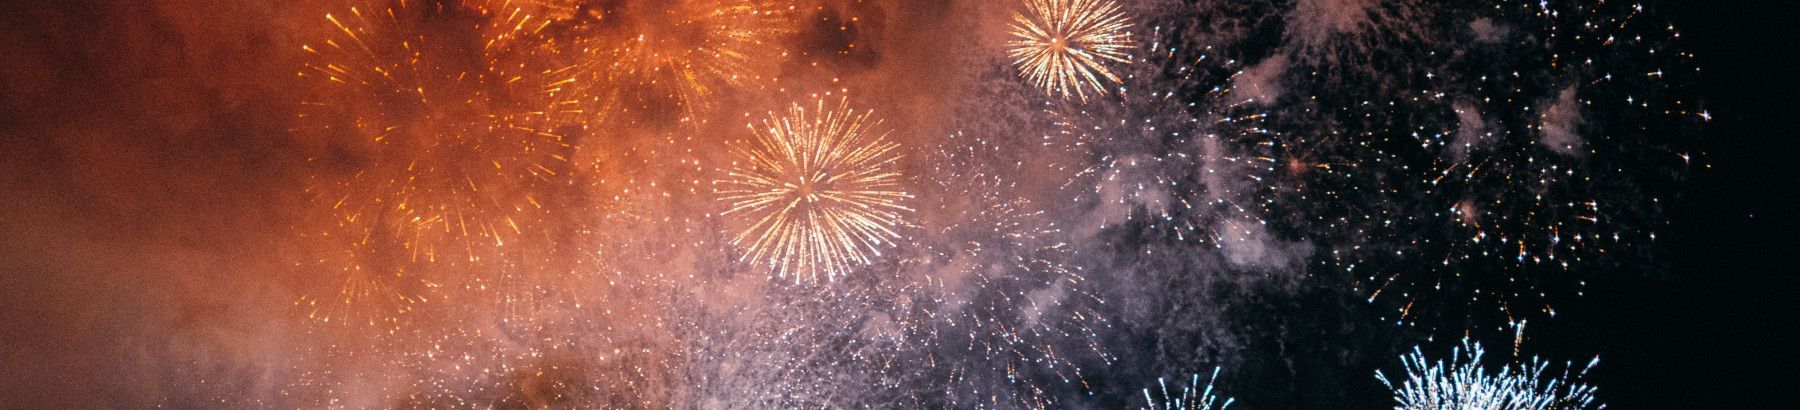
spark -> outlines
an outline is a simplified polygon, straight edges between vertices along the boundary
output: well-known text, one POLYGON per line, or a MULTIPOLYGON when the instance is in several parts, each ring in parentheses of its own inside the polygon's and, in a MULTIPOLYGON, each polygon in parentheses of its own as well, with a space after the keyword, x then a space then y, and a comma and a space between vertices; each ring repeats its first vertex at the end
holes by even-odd
POLYGON ((1494 9, 1492 16, 1511 30, 1545 39, 1529 48, 1479 47, 1439 62, 1419 61, 1409 63, 1436 67, 1424 90, 1396 95, 1398 103, 1339 109, 1341 126, 1360 138, 1360 150, 1344 151, 1360 171, 1320 186, 1359 186, 1342 192, 1361 195, 1371 207, 1321 219, 1334 222, 1317 231, 1342 230, 1347 238, 1375 238, 1352 246, 1371 250, 1334 255, 1336 265, 1358 277, 1357 287, 1392 310, 1389 316, 1411 326, 1443 326, 1505 331, 1504 324, 1554 315, 1557 307, 1579 297, 1586 285, 1581 276, 1610 273, 1654 261, 1647 257, 1653 230, 1668 222, 1656 202, 1681 180, 1689 159, 1667 153, 1688 151, 1705 111, 1669 82, 1679 82, 1695 61, 1683 53, 1656 53, 1673 45, 1677 33, 1660 26, 1643 25, 1629 4, 1572 2, 1555 14, 1541 14, 1526 4, 1494 9), (1650 76, 1612 76, 1613 71, 1662 73, 1650 76), (1399 172, 1382 181, 1367 180, 1380 172, 1399 172))
POLYGON ((301 296, 294 304, 306 310, 309 318, 326 323, 377 325, 394 325, 417 305, 429 301, 431 288, 436 287, 407 259, 404 244, 385 230, 358 230, 355 225, 343 224, 336 230, 326 232, 316 237, 326 242, 326 249, 342 249, 342 241, 350 241, 347 249, 323 252, 314 263, 323 268, 329 279, 321 292, 301 296), (364 237, 340 239, 332 235, 339 232, 353 235, 361 233, 364 237))
POLYGON ((735 215, 745 223, 731 241, 744 251, 742 258, 769 269, 777 277, 803 281, 834 280, 860 265, 868 263, 899 238, 905 215, 913 211, 903 203, 913 196, 902 190, 903 175, 898 171, 900 145, 887 139, 872 111, 850 110, 847 96, 831 107, 823 96, 810 108, 795 102, 784 114, 772 114, 760 126, 750 126, 755 137, 733 151, 737 158, 722 183, 721 199, 730 206, 725 215, 735 215))
POLYGON ((1130 63, 1127 51, 1134 45, 1129 30, 1132 26, 1116 3, 1109 0, 1026 0, 1022 11, 1015 13, 1011 27, 1012 40, 1006 43, 1008 52, 1023 75, 1049 95, 1066 99, 1072 95, 1085 102, 1089 93, 1104 94, 1106 82, 1119 83, 1121 78, 1106 67, 1107 63, 1130 63))
POLYGON ((922 232, 902 259, 896 283, 877 291, 896 294, 896 321, 919 356, 929 358, 923 383, 944 385, 928 389, 943 395, 952 408, 995 401, 1033 403, 1032 407, 1045 407, 1058 401, 1044 392, 1087 387, 1082 362, 1114 360, 1092 336, 1109 324, 1095 308, 1100 305, 1081 266, 1074 266, 1073 246, 1064 240, 1065 228, 1030 198, 1035 192, 1019 187, 1019 180, 1054 167, 1048 158, 1064 156, 1063 147, 1020 147, 1026 137, 1002 131, 985 137, 954 133, 928 155, 932 168, 921 188, 921 215, 933 216, 920 223, 922 232), (1039 163, 1006 159, 1032 157, 1039 163))
POLYGON ((1152 28, 1150 49, 1165 50, 1134 66, 1125 78, 1128 90, 1114 103, 1085 105, 1080 112, 1058 114, 1070 133, 1089 142, 1098 156, 1067 182, 1072 186, 1088 185, 1088 194, 1076 199, 1097 207, 1090 222, 1102 229, 1136 229, 1136 234, 1162 236, 1180 243, 1202 243, 1222 247, 1260 234, 1230 227, 1252 227, 1269 215, 1268 203, 1258 196, 1274 188, 1265 175, 1277 167, 1272 159, 1279 137, 1265 127, 1268 116, 1255 110, 1254 104, 1238 98, 1228 86, 1245 72, 1238 62, 1211 59, 1212 47, 1180 48, 1162 40, 1166 27, 1152 28), (1164 77, 1165 70, 1180 74, 1164 77))

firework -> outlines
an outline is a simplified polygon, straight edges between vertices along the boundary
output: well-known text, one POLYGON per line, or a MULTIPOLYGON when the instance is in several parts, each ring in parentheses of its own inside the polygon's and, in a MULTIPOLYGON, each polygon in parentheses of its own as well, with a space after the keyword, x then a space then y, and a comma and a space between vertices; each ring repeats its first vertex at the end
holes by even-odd
POLYGON ((889 323, 868 315, 878 293, 863 291, 844 291, 843 287, 825 287, 778 283, 746 276, 677 292, 707 302, 684 304, 674 308, 672 327, 686 350, 673 366, 681 371, 684 384, 671 393, 678 407, 714 408, 739 406, 785 408, 856 407, 878 407, 899 402, 892 375, 907 370, 891 355, 897 342, 887 337, 889 323), (766 292, 732 294, 746 288, 767 288, 766 292))
POLYGON ((917 238, 901 262, 894 316, 910 342, 907 346, 929 364, 918 384, 929 386, 933 402, 952 407, 1029 403, 1033 407, 1049 407, 1061 398, 1052 393, 1088 386, 1082 363, 1111 361, 1093 336, 1108 324, 1095 309, 1102 303, 1093 294, 1082 267, 1070 265, 1075 257, 1063 226, 1031 198, 1036 193, 1016 182, 1036 177, 1058 153, 1056 148, 1030 147, 1032 136, 1003 131, 984 138, 955 133, 930 154, 933 169, 922 190, 921 227, 926 233, 917 238))
POLYGON ((1131 25, 1118 5, 1109 0, 1026 0, 1024 9, 1014 15, 1011 31, 1013 39, 1006 44, 1008 52, 1023 75, 1050 95, 1061 98, 1075 97, 1085 102, 1089 93, 1102 94, 1107 82, 1117 83, 1122 80, 1105 65, 1109 63, 1129 63, 1127 52, 1133 45, 1130 32, 1131 25))
POLYGON ((1482 366, 1483 351, 1480 345, 1465 339, 1463 345, 1452 353, 1453 358, 1443 361, 1428 361, 1419 348, 1403 358, 1406 379, 1396 386, 1385 374, 1377 372, 1377 378, 1394 392, 1398 409, 1437 409, 1564 410, 1605 408, 1594 399, 1596 388, 1583 382, 1587 371, 1599 363, 1597 357, 1573 375, 1568 368, 1560 376, 1546 373, 1547 364, 1534 358, 1530 364, 1503 367, 1496 372, 1489 371, 1482 366))
POLYGON ((637 35, 613 50, 614 64, 622 70, 622 76, 640 79, 639 84, 669 83, 683 103, 702 106, 718 86, 728 86, 761 79, 763 70, 753 70, 770 61, 775 43, 790 30, 783 25, 788 10, 767 2, 736 0, 719 1, 685 1, 673 7, 663 4, 639 10, 621 10, 618 14, 640 17, 633 27, 637 35))
POLYGON ((1247 100, 1238 99, 1229 84, 1243 72, 1239 61, 1215 59, 1209 46, 1182 47, 1177 32, 1153 26, 1150 47, 1160 52, 1148 56, 1125 77, 1127 86, 1117 102, 1086 105, 1078 112, 1058 113, 1062 125, 1094 147, 1091 165, 1074 176, 1069 185, 1090 187, 1091 194, 1076 198, 1092 207, 1088 220, 1099 225, 1082 228, 1120 233, 1130 230, 1179 243, 1206 243, 1222 248, 1244 239, 1244 231, 1256 229, 1271 211, 1261 193, 1273 189, 1264 175, 1275 165, 1267 156, 1256 153, 1272 135, 1263 125, 1268 117, 1247 100))
POLYGON ((1179 395, 1171 394, 1163 379, 1158 379, 1161 401, 1152 395, 1152 390, 1147 388, 1142 391, 1148 405, 1145 409, 1186 410, 1222 410, 1228 408, 1235 400, 1228 397, 1221 400, 1214 392, 1214 387, 1220 369, 1216 367, 1204 388, 1199 387, 1199 374, 1192 375, 1189 384, 1183 386, 1179 395))
MULTIPOLYGON (((442 1, 353 8, 324 17, 332 33, 321 42, 301 47, 307 60, 298 76, 314 87, 297 114, 294 135, 324 152, 308 159, 320 170, 311 176, 305 191, 324 215, 314 220, 328 226, 312 236, 336 239, 351 251, 333 251, 322 261, 350 278, 341 289, 345 301, 368 295, 414 302, 426 299, 410 291, 370 291, 362 283, 406 284, 429 280, 443 266, 478 263, 525 229, 538 206, 534 185, 556 174, 568 148, 548 127, 557 115, 554 78, 499 59, 540 26, 529 16, 479 2, 442 1)), ((314 295, 306 299, 323 300, 340 298, 314 295)))
POLYGON ((315 236, 323 242, 321 249, 333 249, 321 253, 313 263, 322 268, 328 280, 317 291, 304 295, 294 303, 306 309, 310 318, 324 322, 361 323, 371 326, 396 324, 399 318, 430 298, 430 291, 438 285, 424 275, 419 265, 412 262, 404 243, 388 230, 368 230, 351 221, 338 221, 333 228, 315 236), (339 238, 334 235, 362 235, 359 237, 339 238))
POLYGON ((734 151, 738 158, 722 183, 721 198, 730 208, 724 213, 743 222, 731 242, 743 250, 745 260, 766 268, 778 277, 803 281, 832 280, 869 261, 901 236, 898 230, 911 210, 902 203, 912 196, 900 188, 904 177, 898 172, 899 144, 887 140, 872 112, 850 110, 847 97, 831 108, 823 97, 811 108, 795 103, 783 115, 772 115, 760 127, 750 126, 754 137, 734 151))
POLYGON ((1471 11, 1455 29, 1470 32, 1472 48, 1445 61, 1428 83, 1433 86, 1388 107, 1366 104, 1340 110, 1341 128, 1354 130, 1363 152, 1339 151, 1363 168, 1320 185, 1337 187, 1340 199, 1371 204, 1320 218, 1346 222, 1349 245, 1333 252, 1334 262, 1355 275, 1370 301, 1394 308, 1398 321, 1508 332, 1505 325, 1556 313, 1557 307, 1582 293, 1589 275, 1643 262, 1663 221, 1662 204, 1689 167, 1691 145, 1701 120, 1695 99, 1678 85, 1697 72, 1691 55, 1671 46, 1680 33, 1628 4, 1547 3, 1471 11), (1357 181, 1385 173, 1384 181, 1357 181), (1520 43, 1511 40, 1529 37, 1542 40, 1520 43))
POLYGON ((688 119, 710 107, 723 91, 741 88, 754 88, 772 78, 768 74, 782 55, 778 42, 793 31, 793 7, 766 0, 684 0, 656 2, 577 0, 541 0, 533 2, 547 13, 560 18, 548 29, 553 39, 543 45, 547 59, 568 62, 570 66, 564 73, 573 80, 565 90, 582 101, 579 106, 593 118, 617 118, 620 113, 636 113, 636 118, 688 119))

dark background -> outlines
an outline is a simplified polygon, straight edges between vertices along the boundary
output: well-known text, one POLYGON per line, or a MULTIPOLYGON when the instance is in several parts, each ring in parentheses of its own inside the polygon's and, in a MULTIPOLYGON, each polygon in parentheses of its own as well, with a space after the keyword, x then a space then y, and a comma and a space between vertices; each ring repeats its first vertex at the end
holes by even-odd
POLYGON ((1793 121, 1797 113, 1795 67, 1797 37, 1791 1, 1681 1, 1673 17, 1687 47, 1699 54, 1707 106, 1713 116, 1704 143, 1711 167, 1695 173, 1683 200, 1673 209, 1671 230, 1663 235, 1667 272, 1650 272, 1650 280, 1627 275, 1598 279, 1589 293, 1562 316, 1539 326, 1539 348, 1570 351, 1561 357, 1579 357, 1583 347, 1601 356, 1601 364, 1592 374, 1602 400, 1612 408, 1728 408, 1765 407, 1787 400, 1796 386, 1797 349, 1789 336, 1795 329, 1799 282, 1791 262, 1800 251, 1795 213, 1799 208, 1794 154, 1799 153, 1793 121))

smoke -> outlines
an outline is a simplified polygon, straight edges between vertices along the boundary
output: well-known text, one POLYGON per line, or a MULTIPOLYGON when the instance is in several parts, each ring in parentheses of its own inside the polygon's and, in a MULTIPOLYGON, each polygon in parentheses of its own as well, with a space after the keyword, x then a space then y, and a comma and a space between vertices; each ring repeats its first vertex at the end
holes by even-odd
POLYGON ((1472 20, 1469 24, 1469 29, 1474 35, 1475 41, 1479 43, 1497 43, 1503 41, 1511 36, 1512 32, 1511 28, 1496 23, 1493 19, 1482 17, 1472 20))
POLYGON ((1233 78, 1231 86, 1235 94, 1241 96, 1244 102, 1256 101, 1265 104, 1269 104, 1284 96, 1281 81, 1289 66, 1289 58, 1284 55, 1276 55, 1264 60, 1245 70, 1240 74, 1233 78))
POLYGON ((1554 100, 1540 104, 1541 119, 1540 128, 1542 136, 1539 142, 1547 148, 1564 155, 1579 156, 1586 143, 1578 131, 1583 121, 1581 104, 1576 95, 1577 89, 1571 86, 1559 92, 1554 100))
POLYGON ((1305 48, 1320 48, 1336 37, 1359 36, 1376 29, 1375 24, 1382 23, 1378 20, 1393 17, 1386 15, 1379 2, 1371 0, 1301 0, 1296 3, 1293 10, 1289 15, 1287 34, 1288 38, 1305 48))
POLYGON ((1471 154, 1484 151, 1495 143, 1498 139, 1493 133, 1488 121, 1483 115, 1476 104, 1466 101, 1460 101, 1452 105, 1452 110, 1456 114, 1457 126, 1454 137, 1449 143, 1449 154, 1452 160, 1458 163, 1466 163, 1471 154))
MULTIPOLYGON (((782 306, 753 295, 775 294, 757 274, 720 275, 740 268, 712 235, 710 199, 703 192, 719 159, 708 153, 740 133, 747 118, 808 94, 857 84, 853 99, 882 113, 910 146, 924 146, 948 102, 952 62, 967 60, 953 45, 971 18, 944 18, 978 5, 943 2, 940 9, 852 2, 805 10, 808 23, 831 18, 830 27, 795 27, 789 41, 817 47, 783 58, 787 73, 778 85, 720 98, 749 104, 713 107, 713 119, 693 129, 635 126, 568 131, 585 142, 553 194, 537 199, 559 216, 535 226, 547 227, 510 248, 517 252, 488 279, 439 281, 433 298, 407 314, 397 333, 315 323, 296 302, 321 280, 298 266, 321 257, 296 234, 316 225, 314 205, 303 192, 318 142, 293 139, 298 91, 313 86, 295 76, 306 57, 300 48, 332 33, 324 14, 346 12, 327 4, 227 4, 169 1, 42 4, 7 13, 5 84, 0 86, 3 187, 0 251, 6 287, 5 370, 0 372, 7 403, 67 408, 172 405, 387 407, 429 396, 453 402, 526 403, 551 397, 587 403, 675 403, 689 396, 668 395, 672 376, 639 376, 634 369, 670 366, 696 337, 669 329, 679 316, 658 306, 705 302, 707 324, 745 322, 736 306, 765 314, 782 306), (516 386, 636 378, 641 383, 557 391, 516 386), (674 296, 658 289, 711 287, 705 296, 674 296), (623 244, 616 235, 631 233, 671 239, 623 244), (490 290, 522 282, 539 285, 499 292, 490 290), (597 218, 585 214, 595 207, 618 212, 597 218), (432 382, 479 387, 448 390, 432 382), (620 402, 622 390, 643 394, 620 402), (477 295, 512 294, 489 302, 477 295), (830 46, 855 44, 848 54, 830 46)), ((814 340, 756 343, 771 350, 731 354, 777 360, 814 340)), ((780 322, 757 320, 730 335, 759 338, 780 322)), ((739 371, 729 374, 764 387, 776 384, 739 371)), ((805 324, 822 331, 843 326, 835 321, 805 324)))

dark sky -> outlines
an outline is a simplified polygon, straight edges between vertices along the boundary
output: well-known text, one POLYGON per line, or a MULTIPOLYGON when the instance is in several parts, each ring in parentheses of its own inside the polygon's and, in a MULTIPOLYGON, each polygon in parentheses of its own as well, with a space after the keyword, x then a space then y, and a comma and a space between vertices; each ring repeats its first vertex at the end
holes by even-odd
MULTIPOLYGON (((275 320, 291 302, 294 278, 283 275, 290 221, 298 217, 306 164, 292 153, 310 148, 285 138, 292 117, 285 106, 299 60, 291 46, 320 31, 325 5, 266 2, 7 1, 0 11, 0 169, 0 407, 117 407, 159 402, 195 405, 208 399, 183 393, 228 391, 248 397, 270 397, 281 389, 257 371, 295 365, 282 349, 299 325, 275 320)), ((1534 352, 1560 358, 1602 357, 1592 379, 1611 408, 1723 408, 1764 406, 1792 390, 1797 348, 1778 335, 1794 328, 1800 280, 1788 262, 1800 247, 1800 188, 1793 158, 1800 150, 1792 118, 1798 112, 1794 44, 1800 44, 1786 1, 1688 1, 1663 3, 1703 68, 1700 87, 1712 116, 1702 143, 1711 167, 1695 171, 1670 212, 1658 270, 1641 274, 1599 278, 1554 320, 1532 322, 1534 352)), ((956 8, 949 2, 872 2, 886 17, 836 32, 840 11, 824 12, 799 49, 829 50, 863 38, 863 49, 824 60, 826 68, 794 68, 805 87, 831 88, 837 73, 863 91, 891 96, 877 103, 894 126, 925 130, 897 137, 918 142, 938 141, 954 124, 937 120, 958 85, 984 78, 982 68, 923 70, 967 61, 933 47, 995 34, 955 35, 971 23, 942 16, 984 7, 956 8)), ((1233 385, 1247 398, 1318 408, 1331 399, 1380 397, 1372 378, 1329 381, 1343 375, 1365 375, 1366 369, 1333 368, 1300 377, 1245 370, 1233 385), (1332 382, 1351 393, 1307 395, 1302 382, 1332 382), (1283 387, 1255 390, 1264 380, 1283 387)), ((1339 295, 1322 292, 1281 307, 1233 313, 1307 316, 1312 302, 1334 307, 1339 295)), ((1128 364, 1148 359, 1157 346, 1120 346, 1128 364)), ((1101 380, 1115 393, 1130 393, 1147 380, 1101 380)), ((1266 357, 1242 359, 1244 364, 1280 362, 1266 357)), ((1192 264, 1225 264, 1197 258, 1192 264)))
POLYGON ((1598 342, 1603 364, 1596 377, 1604 395, 1615 408, 1723 408, 1766 407, 1780 402, 1781 392, 1792 388, 1794 378, 1781 374, 1798 358, 1783 336, 1797 308, 1792 295, 1799 283, 1788 260, 1797 244, 1795 209, 1800 209, 1791 158, 1800 149, 1788 117, 1795 109, 1796 72, 1786 63, 1795 53, 1780 48, 1800 39, 1793 25, 1781 22, 1794 11, 1790 3, 1771 1, 1715 2, 1680 2, 1674 19, 1705 66, 1704 91, 1716 118, 1710 126, 1706 142, 1715 159, 1713 170, 1698 172, 1684 204, 1674 216, 1669 272, 1653 280, 1620 281, 1598 286, 1562 321, 1550 323, 1545 337, 1564 347, 1598 342))

